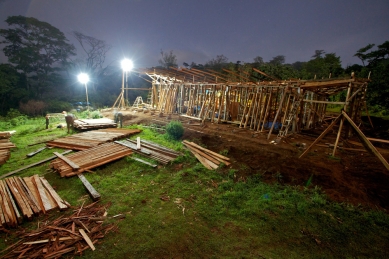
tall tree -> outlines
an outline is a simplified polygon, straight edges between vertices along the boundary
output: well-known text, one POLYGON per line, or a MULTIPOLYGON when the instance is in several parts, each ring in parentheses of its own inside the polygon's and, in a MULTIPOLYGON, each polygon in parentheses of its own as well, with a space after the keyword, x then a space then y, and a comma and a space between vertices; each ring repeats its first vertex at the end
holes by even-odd
POLYGON ((89 36, 77 31, 73 31, 71 34, 80 44, 82 49, 86 56, 86 58, 81 61, 83 64, 85 72, 93 74, 98 70, 101 70, 105 61, 107 52, 111 49, 111 46, 106 43, 105 41, 97 39, 93 37, 89 36))
POLYGON ((269 62, 269 64, 274 65, 281 65, 285 63, 285 56, 283 55, 277 55, 277 56, 272 58, 269 62))
POLYGON ((15 65, 18 70, 22 71, 25 75, 29 77, 29 85, 35 87, 36 94, 40 96, 46 88, 51 85, 52 76, 61 69, 61 65, 67 64, 70 56, 75 55, 74 51, 75 49, 73 45, 69 43, 65 36, 60 30, 46 22, 40 21, 36 18, 20 16, 11 16, 6 19, 9 29, 0 29, 0 34, 4 39, 0 43, 7 44, 3 49, 4 53, 8 58, 9 62, 15 65))
POLYGON ((259 66, 257 65, 263 65, 265 63, 262 57, 260 56, 258 56, 254 58, 254 61, 255 65, 259 66))
POLYGON ((228 64, 228 58, 226 57, 222 54, 223 55, 217 55, 216 58, 214 58, 206 62, 205 66, 210 67, 216 70, 220 70, 220 69, 228 64))
POLYGON ((170 67, 177 67, 177 60, 176 56, 171 49, 170 52, 164 52, 162 49, 160 53, 161 55, 161 57, 158 62, 163 67, 167 69, 170 67))
POLYGON ((325 53, 325 51, 323 50, 315 50, 315 54, 311 57, 315 59, 318 58, 322 58, 322 55, 326 54, 325 53))
POLYGON ((7 111, 11 108, 17 109, 20 100, 28 95, 26 88, 25 77, 16 71, 16 70, 12 65, 8 64, 0 64, 0 114, 5 115, 7 111))
POLYGON ((368 44, 368 45, 358 50, 354 56, 358 57, 362 62, 363 66, 365 66, 365 62, 368 57, 367 58, 366 52, 373 48, 375 44, 368 44))

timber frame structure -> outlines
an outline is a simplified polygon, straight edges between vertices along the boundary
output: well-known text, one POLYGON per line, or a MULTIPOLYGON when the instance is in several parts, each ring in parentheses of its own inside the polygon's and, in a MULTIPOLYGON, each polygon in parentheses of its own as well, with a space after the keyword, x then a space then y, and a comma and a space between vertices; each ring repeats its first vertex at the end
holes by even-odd
POLYGON ((274 130, 278 130, 278 137, 283 137, 291 133, 298 132, 304 129, 310 129, 323 124, 327 124, 326 111, 327 105, 342 105, 343 109, 356 124, 361 124, 361 111, 366 108, 365 97, 369 79, 360 79, 352 76, 346 79, 302 80, 278 80, 253 67, 252 72, 260 73, 273 81, 255 81, 252 74, 245 71, 235 72, 225 69, 223 74, 212 70, 182 69, 147 69, 140 72, 150 77, 152 82, 151 97, 148 103, 159 112, 166 114, 179 114, 185 117, 198 120, 202 122, 209 121, 216 123, 225 122, 238 124, 243 128, 247 128, 261 132, 268 131, 268 139, 274 130), (346 101, 330 101, 331 97, 347 89, 346 101))
POLYGON ((209 69, 203 70, 171 67, 171 69, 146 69, 138 73, 150 76, 152 85, 149 101, 149 105, 160 113, 169 115, 174 113, 187 118, 198 120, 203 124, 207 121, 214 123, 219 123, 223 122, 239 124, 239 128, 247 128, 259 132, 266 132, 269 140, 274 129, 278 131, 276 142, 290 133, 297 133, 304 129, 312 129, 319 126, 327 125, 327 127, 317 139, 299 156, 302 157, 339 122, 338 131, 332 154, 334 157, 342 134, 345 141, 355 132, 368 150, 378 158, 389 171, 389 164, 366 137, 359 128, 362 122, 361 117, 363 109, 367 113, 371 126, 373 126, 368 113, 366 102, 366 93, 370 78, 356 78, 353 72, 349 78, 338 79, 302 80, 293 79, 287 80, 279 80, 255 68, 250 71, 241 71, 237 72, 226 69, 221 73, 209 69), (327 105, 341 105, 341 114, 336 117, 326 115, 327 105), (334 101, 330 98, 343 91, 347 92, 344 101, 334 101), (270 81, 259 81, 254 73, 260 74, 272 80, 270 81))
POLYGON ((339 122, 338 131, 332 155, 334 157, 343 132, 343 140, 347 140, 353 132, 357 133, 367 150, 376 155, 389 171, 389 164, 366 137, 359 128, 362 123, 361 119, 362 111, 366 110, 371 126, 373 126, 368 113, 366 102, 366 93, 370 78, 356 78, 353 72, 349 78, 338 79, 304 80, 293 79, 287 80, 279 80, 255 68, 250 71, 239 70, 238 73, 224 68, 222 73, 208 69, 203 70, 172 67, 168 69, 154 68, 137 71, 140 75, 147 75, 151 80, 152 87, 149 94, 148 105, 162 114, 178 114, 183 117, 200 121, 203 126, 206 120, 215 123, 223 122, 239 124, 239 128, 245 128, 260 132, 267 133, 267 139, 270 139, 272 132, 276 130, 278 134, 274 142, 279 142, 281 138, 286 137, 291 133, 298 133, 305 129, 312 129, 316 127, 326 125, 326 129, 322 133, 300 156, 302 157, 339 122), (327 105, 340 105, 342 111, 339 116, 326 116, 327 105), (343 91, 346 93, 344 101, 334 101, 332 97, 343 91), (270 81, 258 81, 258 73, 270 79, 270 81))

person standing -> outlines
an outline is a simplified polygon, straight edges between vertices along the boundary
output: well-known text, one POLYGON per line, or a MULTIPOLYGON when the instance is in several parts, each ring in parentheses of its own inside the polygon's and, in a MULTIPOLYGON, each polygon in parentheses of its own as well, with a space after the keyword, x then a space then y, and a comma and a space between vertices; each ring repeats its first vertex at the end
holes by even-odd
POLYGON ((67 126, 68 133, 67 131, 68 134, 70 130, 71 127, 73 133, 74 129, 74 123, 75 117, 74 115, 69 113, 69 114, 65 111, 61 112, 65 115, 65 119, 67 126))
POLYGON ((46 129, 48 129, 49 124, 49 120, 50 116, 48 113, 45 117, 46 121, 46 129))

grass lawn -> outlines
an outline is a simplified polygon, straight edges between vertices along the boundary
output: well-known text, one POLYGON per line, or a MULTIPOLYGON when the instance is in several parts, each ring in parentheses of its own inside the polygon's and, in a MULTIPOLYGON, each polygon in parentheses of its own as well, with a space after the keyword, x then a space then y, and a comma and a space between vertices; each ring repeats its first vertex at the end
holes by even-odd
MULTIPOLYGON (((206 170, 178 141, 168 140, 163 135, 143 127, 143 133, 136 135, 176 150, 184 154, 169 165, 156 169, 127 158, 102 166, 90 173, 83 174, 101 195, 101 203, 106 204, 108 208, 108 215, 125 214, 126 218, 122 220, 109 219, 120 227, 118 231, 107 235, 96 246, 96 251, 87 250, 84 254, 86 258, 282 258, 389 258, 389 216, 381 211, 374 211, 345 204, 330 202, 318 187, 312 186, 286 186, 278 184, 269 185, 261 181, 261 171, 254 177, 238 181, 235 176, 237 172, 224 166, 215 171, 206 170)), ((51 156, 53 151, 62 152, 60 149, 47 149, 31 158, 24 157, 45 144, 27 145, 66 135, 66 131, 54 128, 45 131, 44 124, 36 121, 29 121, 24 125, 13 128, 18 132, 10 139, 18 147, 12 150, 11 159, 0 167, 0 175, 51 156)), ((90 203, 91 201, 78 177, 61 178, 56 174, 49 171, 47 163, 21 172, 18 176, 26 176, 34 174, 44 175, 62 197, 74 206, 81 206, 82 202, 90 203)), ((2 233, 0 240, 0 250, 15 242, 15 236, 2 233)), ((44 215, 20 226, 26 228, 36 228, 38 221, 44 221, 44 215)))

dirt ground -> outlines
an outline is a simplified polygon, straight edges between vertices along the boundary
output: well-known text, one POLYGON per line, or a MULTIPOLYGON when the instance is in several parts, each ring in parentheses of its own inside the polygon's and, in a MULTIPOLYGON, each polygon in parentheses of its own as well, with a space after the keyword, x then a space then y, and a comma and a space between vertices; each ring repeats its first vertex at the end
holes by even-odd
MULTIPOLYGON (((362 151, 337 150, 335 158, 331 156, 333 150, 326 144, 335 142, 336 132, 331 132, 320 142, 320 146, 314 146, 306 156, 300 159, 299 155, 324 131, 324 127, 316 130, 290 136, 277 144, 271 143, 276 138, 276 134, 272 134, 269 140, 267 138, 268 132, 260 133, 252 130, 239 128, 239 125, 226 123, 220 124, 206 122, 204 126, 200 126, 199 122, 174 115, 170 118, 154 116, 148 113, 124 111, 124 125, 140 124, 147 125, 165 125, 171 120, 181 120, 185 128, 184 139, 204 144, 207 148, 215 152, 228 151, 227 155, 232 161, 230 168, 237 169, 236 179, 241 180, 250 175, 261 174, 265 182, 278 182, 282 184, 305 186, 310 182, 310 186, 320 186, 330 199, 334 201, 350 203, 356 205, 360 204, 367 207, 383 209, 388 212, 389 206, 389 172, 377 157, 366 151, 362 145, 352 145, 344 142, 344 147, 358 149, 362 151)), ((389 125, 378 119, 373 121, 374 129, 365 128, 361 130, 369 137, 389 139, 389 125)), ((389 144, 373 142, 378 147, 384 158, 389 162, 389 144)), ((357 144, 362 142, 355 136, 350 139, 357 144)), ((114 118, 112 113, 105 113, 106 117, 114 118)))

